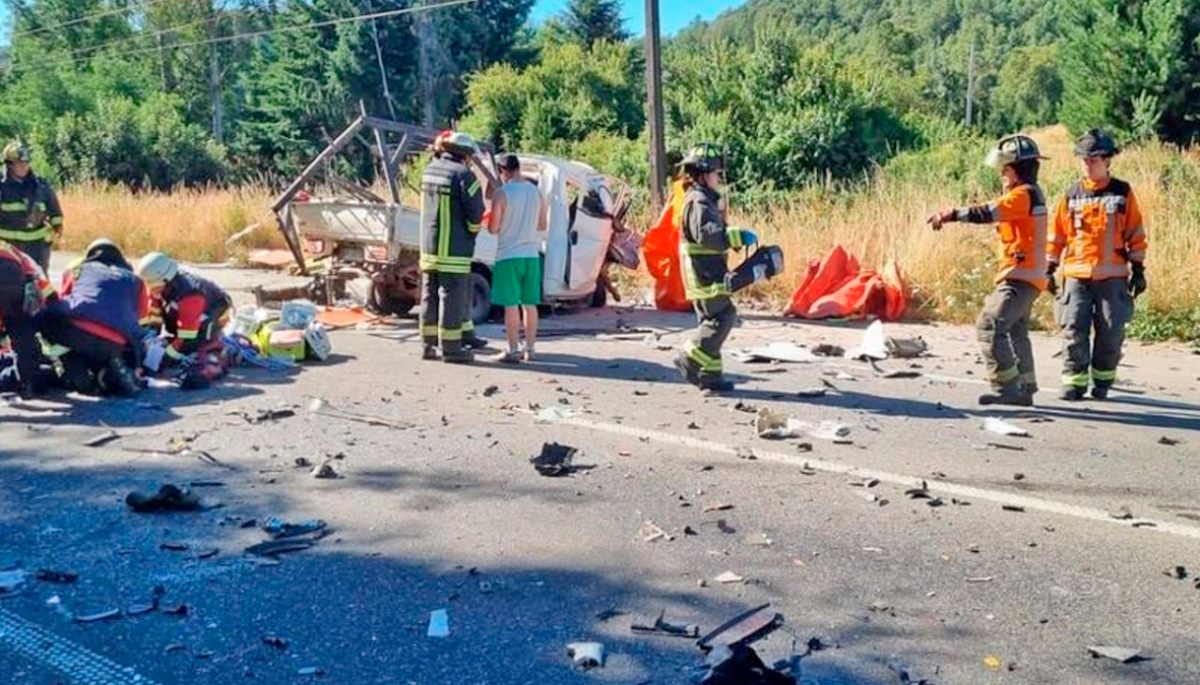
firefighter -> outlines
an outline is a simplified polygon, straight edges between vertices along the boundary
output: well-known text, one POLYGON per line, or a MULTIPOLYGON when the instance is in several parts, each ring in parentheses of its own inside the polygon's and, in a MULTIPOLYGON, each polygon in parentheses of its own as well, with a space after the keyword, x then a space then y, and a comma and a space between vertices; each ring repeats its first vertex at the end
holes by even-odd
POLYGON ((39 265, 28 255, 0 238, 0 322, 5 333, 10 337, 16 362, 0 374, 0 387, 17 389, 23 397, 28 398, 37 394, 40 362, 41 358, 35 336, 34 318, 45 306, 54 302, 57 296, 52 285, 39 265))
POLYGON ((709 391, 730 391, 733 386, 723 375, 721 348, 736 323, 737 311, 725 282, 728 271, 726 256, 727 251, 755 244, 758 237, 750 230, 726 226, 720 191, 725 159, 714 145, 704 144, 691 150, 681 164, 684 174, 684 196, 681 215, 681 259, 686 296, 692 301, 699 323, 696 335, 677 356, 675 364, 687 382, 709 391))
POLYGON ((1055 274, 1062 264, 1064 284, 1056 303, 1056 313, 1064 335, 1064 366, 1060 398, 1069 401, 1082 400, 1090 382, 1092 398, 1105 400, 1117 376, 1126 326, 1134 311, 1134 299, 1146 289, 1144 262, 1148 243, 1136 195, 1128 183, 1110 175, 1111 160, 1120 150, 1111 136, 1101 129, 1093 129, 1078 138, 1074 153, 1081 161, 1085 178, 1069 188, 1057 207, 1049 247, 1049 274, 1052 294, 1057 290, 1055 274))
POLYGON ((996 224, 1000 243, 999 257, 1001 269, 996 278, 997 289, 986 299, 977 324, 977 332, 993 391, 979 396, 981 405, 1001 404, 1031 407, 1038 388, 1029 330, 1032 306, 1041 292, 1047 288, 1047 210, 1044 196, 1037 182, 1041 156, 1035 140, 1020 134, 1002 138, 988 154, 986 163, 1001 172, 1005 194, 984 205, 946 209, 929 217, 928 222, 936 232, 947 222, 958 221, 980 224, 996 224))
POLYGON ((203 372, 211 376, 210 380, 220 375, 214 365, 219 365, 222 333, 232 314, 232 301, 229 295, 213 282, 180 268, 175 259, 156 251, 143 257, 135 272, 144 281, 150 297, 149 312, 142 322, 161 319, 163 329, 169 339, 166 349, 166 358, 176 363, 198 363, 205 367, 203 372))
POLYGON ((419 266, 422 273, 422 297, 420 322, 424 347, 423 359, 438 360, 439 343, 442 361, 450 363, 469 363, 473 361, 473 353, 464 342, 464 325, 469 319, 469 279, 477 234, 481 229, 484 210, 484 188, 468 166, 477 149, 474 140, 466 133, 450 132, 439 137, 434 147, 434 158, 424 172, 421 217, 421 250, 419 266))
POLYGON ((30 166, 30 150, 20 142, 12 142, 4 148, 3 155, 5 165, 3 175, 0 179, 0 238, 30 255, 41 267, 44 272, 49 270, 51 244, 61 235, 63 228, 63 217, 57 196, 47 181, 33 173, 30 166))
POLYGON ((59 301, 45 310, 38 318, 37 328, 47 344, 59 347, 57 356, 67 385, 78 391, 131 396, 141 391, 136 372, 141 366, 142 344, 140 320, 145 315, 148 301, 145 287, 117 246, 110 241, 102 239, 92 243, 81 260, 65 272, 59 301))

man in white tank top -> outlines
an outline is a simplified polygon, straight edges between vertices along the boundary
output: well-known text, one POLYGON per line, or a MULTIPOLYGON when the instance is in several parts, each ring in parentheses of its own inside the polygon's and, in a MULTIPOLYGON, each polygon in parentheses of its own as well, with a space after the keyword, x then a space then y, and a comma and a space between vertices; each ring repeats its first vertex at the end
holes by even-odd
POLYGON ((516 155, 506 154, 498 160, 499 172, 504 185, 493 194, 488 231, 498 236, 497 261, 493 269, 492 298, 494 304, 504 308, 508 348, 496 358, 503 362, 533 361, 538 319, 537 307, 541 302, 541 242, 547 227, 546 204, 536 184, 525 179, 520 172, 520 163, 516 155), (522 314, 524 318, 525 342, 523 354, 518 344, 522 314))

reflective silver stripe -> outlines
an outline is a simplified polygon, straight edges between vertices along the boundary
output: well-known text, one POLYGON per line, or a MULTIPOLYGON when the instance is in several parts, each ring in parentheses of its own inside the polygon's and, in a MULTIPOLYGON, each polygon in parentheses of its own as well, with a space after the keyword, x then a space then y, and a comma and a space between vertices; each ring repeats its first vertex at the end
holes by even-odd
POLYGON ((1092 206, 1099 206, 1103 207, 1105 212, 1109 214, 1124 212, 1126 205, 1126 199, 1118 195, 1101 195, 1099 196, 1072 198, 1068 200, 1068 207, 1071 212, 1077 212, 1081 213, 1084 208, 1092 206))
POLYGON ((1000 220, 999 205, 995 202, 988 202, 985 206, 989 212, 993 222, 997 222, 1000 220))

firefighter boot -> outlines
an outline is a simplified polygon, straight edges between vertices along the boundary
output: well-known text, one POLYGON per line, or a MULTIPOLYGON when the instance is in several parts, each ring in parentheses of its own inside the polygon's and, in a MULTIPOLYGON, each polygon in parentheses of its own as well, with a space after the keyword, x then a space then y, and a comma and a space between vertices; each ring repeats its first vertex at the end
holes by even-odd
POLYGON ((451 364, 471 364, 474 360, 474 353, 460 344, 443 344, 442 355, 442 361, 451 364))
POLYGON ((685 352, 680 351, 677 355, 674 361, 675 368, 680 372, 686 382, 692 385, 700 386, 699 374, 694 364, 685 352))
POLYGON ((1094 399, 1103 401, 1108 399, 1110 389, 1112 385, 1106 384, 1098 383, 1091 389, 1091 395, 1094 399))
POLYGON ((122 397, 132 397, 140 391, 140 387, 132 370, 119 357, 110 360, 106 367, 99 372, 97 382, 103 392, 122 397))
POLYGON ((434 343, 425 343, 423 347, 422 360, 429 361, 436 361, 439 359, 438 348, 436 342, 434 343))
POLYGON ((978 399, 978 403, 985 406, 994 405, 1006 405, 1026 407, 1033 406, 1033 395, 1015 383, 1003 386, 1000 390, 980 395, 978 399))
POLYGON ((1085 388, 1074 386, 1068 386, 1064 385, 1061 389, 1058 396, 1060 400, 1074 402, 1083 400, 1085 395, 1085 388))
POLYGON ((724 393, 733 391, 735 387, 734 383, 726 379, 722 376, 717 376, 708 378, 700 378, 699 387, 703 390, 710 393, 724 393))

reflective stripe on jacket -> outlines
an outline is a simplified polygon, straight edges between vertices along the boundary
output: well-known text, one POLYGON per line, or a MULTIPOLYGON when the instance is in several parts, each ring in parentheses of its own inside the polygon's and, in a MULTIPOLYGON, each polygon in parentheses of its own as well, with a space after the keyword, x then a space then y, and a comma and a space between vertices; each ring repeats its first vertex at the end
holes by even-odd
POLYGON ((480 230, 484 211, 483 190, 479 181, 464 163, 447 156, 442 156, 431 162, 424 172, 421 214, 421 250, 419 266, 422 271, 463 274, 470 274, 476 237, 480 230))
POLYGON ((164 287, 157 297, 165 328, 176 337, 176 342, 190 342, 196 340, 209 314, 213 312, 228 312, 233 303, 227 293, 214 283, 195 274, 181 270, 178 275, 164 287))
POLYGON ((1129 277, 1129 261, 1140 262, 1144 260, 1148 243, 1137 199, 1128 183, 1114 178, 1102 184, 1096 184, 1087 179, 1070 187, 1058 206, 1048 247, 1050 261, 1063 263, 1062 273, 1068 277, 1083 280, 1100 280, 1129 277))
POLYGON ((62 226, 63 218, 58 199, 48 182, 30 172, 24 179, 10 178, 6 170, 0 182, 0 239, 9 241, 28 242, 49 240, 54 230, 62 226))
POLYGON ((742 247, 742 230, 734 228, 728 228, 718 204, 719 195, 716 191, 700 185, 693 185, 684 195, 680 233, 680 249, 686 298, 693 301, 704 300, 731 294, 725 284, 725 277, 728 272, 726 254, 728 250, 742 247))
POLYGON ((984 205, 962 208, 956 211, 958 220, 973 223, 995 223, 1000 242, 999 253, 1001 268, 995 279, 997 283, 1007 280, 1015 280, 1029 283, 1044 291, 1048 284, 1046 273, 1048 265, 1047 250, 1048 218, 1044 195, 1036 184, 1023 184, 1013 188, 1006 194, 984 205))

